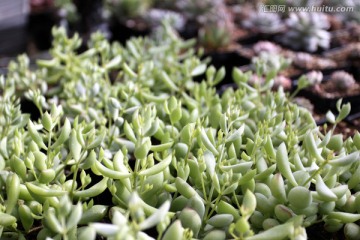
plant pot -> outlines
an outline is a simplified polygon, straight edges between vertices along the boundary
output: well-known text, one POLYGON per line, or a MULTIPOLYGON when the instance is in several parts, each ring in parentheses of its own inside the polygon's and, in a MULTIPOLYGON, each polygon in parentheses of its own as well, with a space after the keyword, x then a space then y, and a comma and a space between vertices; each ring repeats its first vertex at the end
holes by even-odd
POLYGON ((46 50, 50 48, 52 43, 52 34, 51 36, 52 27, 58 23, 59 19, 57 15, 57 11, 55 8, 51 8, 40 12, 32 13, 29 15, 28 26, 28 31, 31 38, 35 46, 39 50, 46 50))
POLYGON ((102 20, 101 16, 102 6, 102 1, 100 0, 87 0, 89 1, 74 0, 74 4, 75 4, 77 9, 77 13, 79 14, 80 19, 76 22, 79 22, 74 30, 82 33, 90 32, 93 27, 94 26, 98 25, 102 20))
POLYGON ((346 120, 356 129, 359 131, 360 131, 360 111, 358 112, 353 114, 349 116, 348 116, 346 120))
POLYGON ((187 21, 184 27, 179 32, 180 36, 184 39, 186 39, 197 38, 198 36, 199 26, 197 22, 195 21, 187 21))
POLYGON ((336 104, 338 100, 342 98, 344 103, 351 103, 351 113, 355 113, 360 111, 360 86, 357 82, 352 89, 348 91, 343 93, 339 92, 326 92, 326 87, 327 81, 315 87, 301 91, 298 95, 308 98, 314 105, 316 110, 321 113, 325 113, 329 110, 334 111, 332 112, 337 113, 336 104))
POLYGON ((27 42, 26 30, 26 26, 28 11, 27 0, 2 0, 0 3, 0 55, 14 55, 19 54, 25 51, 27 42))
POLYGON ((205 53, 204 57, 209 57, 211 58, 211 62, 210 64, 214 65, 215 68, 225 67, 226 73, 227 73, 225 77, 221 83, 221 85, 226 84, 233 83, 233 80, 231 74, 233 68, 250 64, 251 60, 251 59, 241 55, 237 50, 237 45, 233 48, 228 50, 224 49, 220 49, 216 51, 209 51, 205 53))
POLYGON ((132 37, 136 37, 145 36, 150 34, 150 29, 149 27, 143 20, 139 19, 130 19, 123 22, 113 17, 110 21, 109 25, 109 29, 111 33, 111 40, 114 41, 118 41, 123 44, 129 39, 132 37))

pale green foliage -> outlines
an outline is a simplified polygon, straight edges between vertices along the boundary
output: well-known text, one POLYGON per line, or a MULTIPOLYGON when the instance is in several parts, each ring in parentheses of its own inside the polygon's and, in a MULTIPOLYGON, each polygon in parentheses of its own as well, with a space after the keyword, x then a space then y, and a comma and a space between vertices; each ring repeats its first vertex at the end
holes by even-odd
MULTIPOLYGON (((248 85, 250 74, 234 69, 233 76, 238 89, 227 88, 220 96, 215 87, 225 75, 225 70, 208 67, 192 49, 193 41, 182 41, 167 27, 158 42, 145 38, 130 39, 125 46, 108 43, 99 32, 91 37, 88 50, 80 55, 75 52, 81 43, 77 35, 69 39, 63 29, 54 29, 54 43, 51 60, 39 60, 37 70, 19 67, 19 75, 24 73, 35 76, 32 82, 23 81, 23 77, 17 77, 15 68, 5 79, 1 77, 1 122, 0 159, 1 175, 0 222, 3 236, 11 235, 20 239, 39 229, 38 239, 95 239, 97 234, 113 239, 150 239, 154 237, 166 239, 219 238, 232 237, 236 239, 306 239, 306 227, 324 220, 328 230, 340 229, 345 223, 355 222, 360 218, 356 204, 360 199, 355 193, 360 189, 359 166, 360 135, 341 141, 338 136, 332 136, 332 130, 324 134, 319 131, 309 111, 294 104, 282 89, 271 92, 271 83, 276 72, 266 73, 262 69, 258 74, 266 74, 266 84, 253 87, 248 85), (14 93, 31 98, 40 111, 40 119, 29 120, 29 116, 22 114, 14 93), (155 227, 159 236, 149 236, 144 231, 155 227), (297 194, 306 193, 304 205, 297 202, 297 194), (14 87, 18 82, 30 89, 27 93, 14 87), (193 76, 204 76, 201 82, 194 82, 193 76), (189 225, 189 219, 193 220, 193 225, 189 225)), ((330 118, 337 123, 349 114, 350 106, 338 102, 339 116, 330 118)), ((351 226, 345 228, 348 235, 358 229, 351 226)), ((301 87, 307 85, 305 77, 301 87)), ((27 62, 20 59, 20 65, 27 62)))

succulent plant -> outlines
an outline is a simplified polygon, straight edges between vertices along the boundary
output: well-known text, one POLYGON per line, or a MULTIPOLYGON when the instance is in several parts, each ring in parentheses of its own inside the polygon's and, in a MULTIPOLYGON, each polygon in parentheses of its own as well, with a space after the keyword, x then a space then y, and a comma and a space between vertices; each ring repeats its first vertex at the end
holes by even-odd
POLYGON ((132 18, 141 16, 145 14, 150 7, 153 1, 149 0, 105 0, 105 4, 106 4, 108 10, 119 19, 119 20, 124 21, 128 18, 132 18))
POLYGON ((206 19, 205 23, 199 30, 199 41, 201 45, 209 49, 215 49, 228 46, 232 39, 234 27, 233 21, 232 21, 231 17, 224 6, 222 6, 217 9, 205 15, 204 18, 206 19))
POLYGON ((348 73, 344 71, 336 71, 330 76, 330 80, 328 80, 332 82, 337 86, 335 87, 341 91, 346 91, 350 89, 354 86, 356 82, 353 76, 348 73))
POLYGON ((162 22, 166 21, 168 25, 178 31, 182 29, 183 29, 184 25, 185 25, 185 21, 184 17, 180 14, 174 11, 167 10, 161 9, 154 9, 154 8, 149 11, 148 11, 144 17, 150 24, 153 28, 155 28, 161 26, 162 22))
POLYGON ((284 57, 278 54, 275 54, 267 52, 261 52, 260 55, 252 59, 252 61, 257 73, 266 74, 273 72, 277 73, 282 70, 286 68, 291 64, 291 60, 284 57))
POLYGON ((79 18, 79 14, 77 10, 77 8, 73 1, 69 0, 55 0, 54 5, 58 8, 60 8, 60 14, 64 16, 70 22, 74 22, 78 20, 79 18))
POLYGON ((195 20, 200 22, 204 21, 202 17, 212 11, 217 10, 218 6, 220 6, 224 4, 223 0, 176 0, 176 4, 177 6, 184 15, 190 20, 195 20))
POLYGON ((249 19, 248 19, 243 22, 243 27, 247 28, 256 33, 272 34, 281 32, 284 28, 284 25, 280 17, 277 13, 272 13, 260 11, 250 15, 249 19))
POLYGON ((210 24, 201 28, 199 31, 199 41, 201 45, 208 49, 216 49, 228 46, 231 41, 232 34, 231 33, 226 27, 220 23, 216 24, 210 24))
POLYGON ((312 71, 308 73, 307 72, 306 76, 310 85, 317 85, 321 83, 323 79, 323 75, 322 72, 318 71, 312 71))
POLYGON ((290 13, 290 17, 286 20, 286 24, 288 29, 281 37, 281 41, 286 45, 294 49, 299 50, 305 50, 310 52, 314 52, 320 48, 326 49, 329 48, 330 42, 330 33, 326 30, 330 26, 328 21, 326 15, 321 13, 309 12, 300 12, 298 13, 290 13))

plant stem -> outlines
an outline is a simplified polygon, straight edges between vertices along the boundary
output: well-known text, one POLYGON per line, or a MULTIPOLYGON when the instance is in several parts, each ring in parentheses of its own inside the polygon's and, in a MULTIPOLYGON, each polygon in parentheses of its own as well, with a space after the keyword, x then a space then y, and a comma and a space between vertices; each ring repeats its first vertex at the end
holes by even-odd
POLYGON ((323 168, 328 162, 328 160, 325 160, 317 170, 312 174, 311 175, 304 183, 303 186, 304 184, 304 186, 312 180, 315 176, 321 172, 323 168))
POLYGON ((83 158, 86 151, 83 151, 78 162, 76 163, 75 167, 75 171, 73 176, 73 180, 70 193, 70 199, 73 199, 73 195, 75 190, 75 185, 79 169, 79 164, 81 163, 81 159, 83 158))

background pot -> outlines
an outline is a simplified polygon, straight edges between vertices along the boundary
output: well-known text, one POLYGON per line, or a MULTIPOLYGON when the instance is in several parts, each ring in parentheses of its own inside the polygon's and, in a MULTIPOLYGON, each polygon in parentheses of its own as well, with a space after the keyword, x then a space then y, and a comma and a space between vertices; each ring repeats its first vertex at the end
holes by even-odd
POLYGON ((26 44, 27 40, 26 29, 27 16, 29 11, 28 4, 28 0, 1 0, 0 3, 0 56, 7 55, 15 55, 24 52, 26 49, 26 44))

